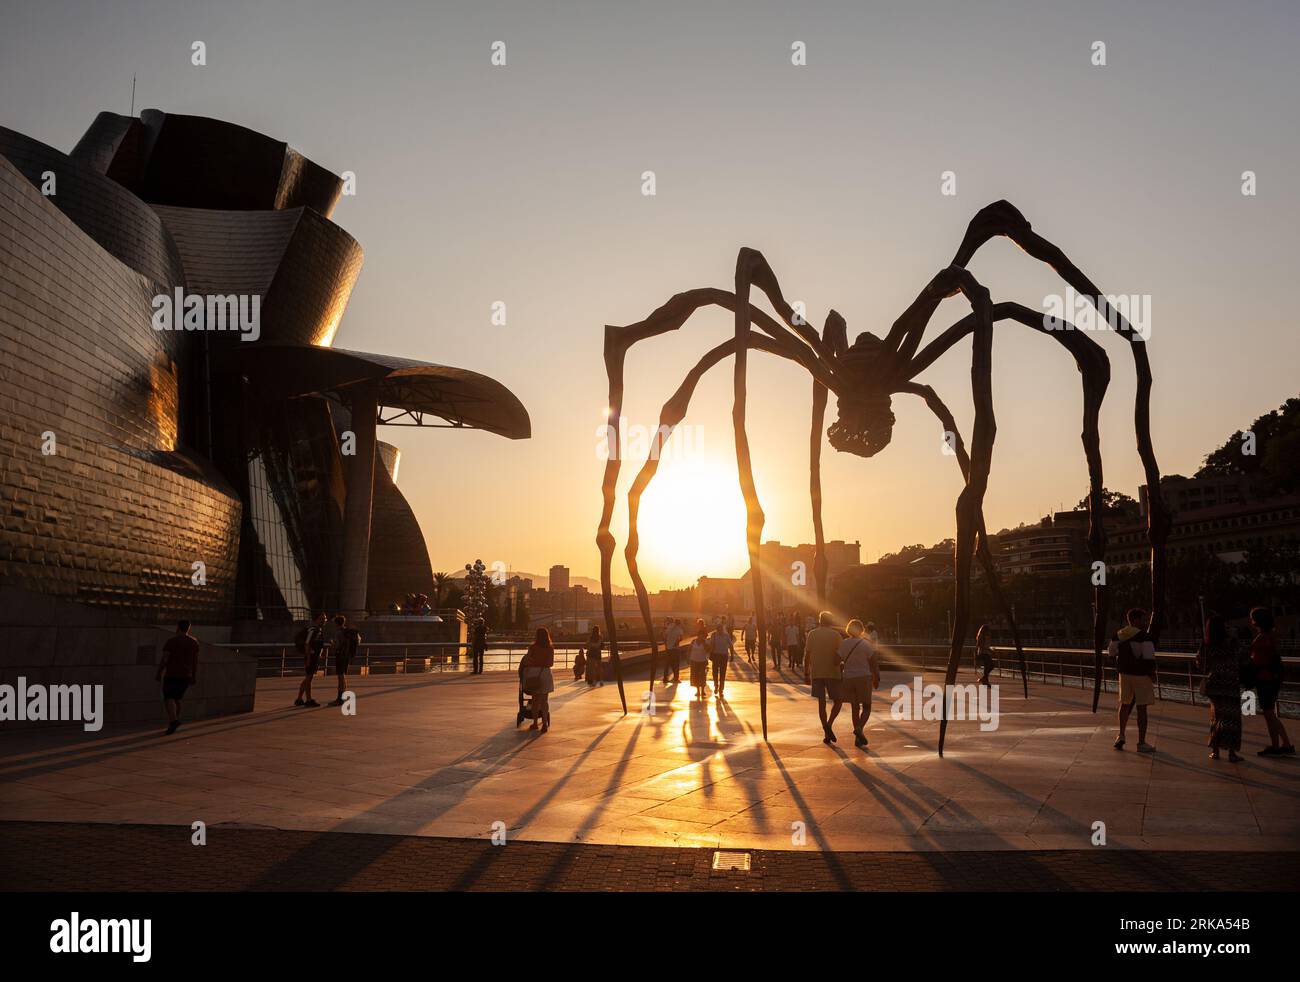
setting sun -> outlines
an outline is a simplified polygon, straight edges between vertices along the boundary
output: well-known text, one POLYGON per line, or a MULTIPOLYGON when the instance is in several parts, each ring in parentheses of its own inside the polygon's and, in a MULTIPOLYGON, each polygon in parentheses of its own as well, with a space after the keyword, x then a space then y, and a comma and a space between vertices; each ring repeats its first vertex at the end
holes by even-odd
POLYGON ((658 474, 643 496, 639 521, 641 540, 640 562, 647 579, 680 586, 692 585, 701 573, 717 576, 736 576, 748 565, 745 541, 745 507, 736 476, 734 461, 725 462, 713 456, 697 456, 684 460, 663 460, 658 474))

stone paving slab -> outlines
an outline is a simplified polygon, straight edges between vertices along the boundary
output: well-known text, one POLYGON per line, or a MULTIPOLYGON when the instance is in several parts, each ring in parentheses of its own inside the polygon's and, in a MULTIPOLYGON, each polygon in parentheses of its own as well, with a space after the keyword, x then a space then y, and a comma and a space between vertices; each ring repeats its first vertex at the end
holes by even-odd
POLYGON ((912 852, 753 851, 750 871, 713 870, 713 850, 523 842, 494 846, 484 840, 229 828, 211 828, 205 847, 191 845, 189 830, 170 826, 0 822, 0 865, 7 889, 21 891, 464 891, 712 891, 971 891, 988 892, 1055 891, 1268 892, 1293 890, 1300 881, 1300 853, 1181 851, 1138 852, 1119 850, 912 852))
MULTIPOLYGON (((553 729, 545 734, 514 729, 514 676, 381 676, 356 679, 358 715, 346 718, 336 709, 294 709, 294 680, 261 679, 254 713, 186 724, 172 737, 133 724, 89 734, 73 728, 14 731, 0 735, 0 821, 212 826, 485 839, 499 822, 511 841, 854 852, 1094 851, 1093 825, 1105 822, 1108 849, 1277 852, 1300 850, 1300 760, 1254 756, 1263 743, 1263 721, 1246 719, 1245 763, 1211 762, 1206 756, 1207 709, 1163 702, 1151 709, 1154 756, 1113 750, 1113 694, 1094 717, 1089 692, 1045 684, 1002 686, 1000 726, 986 733, 973 721, 951 723, 945 758, 936 756, 937 723, 890 718, 889 676, 875 696, 867 750, 854 749, 847 713, 838 722, 839 745, 825 746, 808 688, 780 675, 769 687, 769 743, 762 742, 752 669, 738 663, 723 700, 694 701, 690 687, 656 687, 656 714, 637 713, 645 681, 627 684, 632 715, 622 716, 614 684, 595 689, 560 677, 553 698, 553 729)), ((329 682, 320 680, 316 694, 330 695, 329 682)))

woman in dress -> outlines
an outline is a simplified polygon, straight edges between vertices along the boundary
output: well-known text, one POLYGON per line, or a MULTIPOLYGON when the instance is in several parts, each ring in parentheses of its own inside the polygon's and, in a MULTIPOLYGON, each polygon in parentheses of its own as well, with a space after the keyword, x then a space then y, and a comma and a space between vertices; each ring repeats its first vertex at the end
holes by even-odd
POLYGON ((554 689, 552 667, 554 663, 554 648, 546 628, 539 628, 521 663, 524 695, 531 697, 531 703, 533 722, 529 729, 536 730, 540 727, 542 732, 548 731, 550 726, 549 695, 554 689))
POLYGON ((600 626, 593 626, 587 645, 585 670, 586 676, 586 681, 589 686, 603 686, 603 673, 601 659, 602 644, 600 626))
POLYGON ((1227 748, 1230 762, 1238 763, 1242 731, 1240 658, 1236 646, 1228 637, 1225 623, 1219 615, 1212 615, 1206 622, 1203 642, 1198 653, 1199 667, 1204 676, 1204 693, 1211 702, 1211 722, 1208 742, 1210 759, 1218 760, 1222 749, 1227 748))
POLYGON ((689 655, 691 685, 696 688, 696 699, 705 699, 709 661, 709 634, 705 621, 701 618, 696 621, 696 634, 691 643, 689 655))
POLYGON ((991 632, 987 623, 980 625, 976 637, 976 650, 975 654, 976 668, 982 673, 976 684, 989 685, 989 675, 993 668, 994 664, 991 637, 991 632))

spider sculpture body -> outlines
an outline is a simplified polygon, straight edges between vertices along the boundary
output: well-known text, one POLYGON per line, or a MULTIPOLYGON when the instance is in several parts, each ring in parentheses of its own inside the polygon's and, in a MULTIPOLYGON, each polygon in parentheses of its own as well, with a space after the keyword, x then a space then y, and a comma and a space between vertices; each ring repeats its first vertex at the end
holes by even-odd
MULTIPOLYGON (((954 684, 968 629, 972 563, 978 558, 1015 640, 1026 696, 1027 674, 1018 628, 1000 588, 984 525, 983 508, 996 431, 991 378, 994 325, 1011 320, 1045 334, 1069 350, 1081 375, 1083 398, 1082 440, 1089 473, 1089 554, 1094 563, 1105 559, 1102 464, 1097 420, 1110 376, 1109 360, 1101 346, 1066 321, 1046 322, 1042 313, 1013 302, 996 303, 966 267, 977 250, 993 236, 1005 235, 1032 257, 1049 265, 1077 293, 1087 297, 1130 346, 1137 377, 1134 424, 1149 495, 1147 534, 1151 550, 1151 633, 1156 641, 1163 621, 1164 551, 1170 520, 1159 491, 1160 475, 1150 436, 1149 405, 1152 379, 1144 339, 1058 247, 1035 232, 1020 212, 1004 200, 977 212, 950 264, 938 272, 882 339, 866 332, 849 345, 845 320, 832 310, 820 334, 799 317, 784 297, 773 271, 759 251, 743 247, 738 254, 733 291, 706 287, 677 294, 639 323, 605 328, 604 355, 609 382, 610 451, 603 477, 603 511, 597 535, 607 635, 624 713, 626 709, 611 591, 614 539, 610 529, 620 465, 618 438, 627 351, 637 342, 680 328, 696 310, 713 304, 735 312, 735 336, 706 353, 661 410, 660 425, 645 462, 628 492, 629 531, 625 554, 651 645, 651 687, 658 653, 647 592, 637 566, 639 500, 657 471, 661 447, 684 417, 699 379, 717 362, 734 357, 733 421, 739 481, 747 508, 747 542, 760 650, 757 662, 763 735, 766 740, 766 621, 758 552, 764 518, 753 477, 745 422, 747 353, 753 348, 794 361, 811 374, 810 491, 816 547, 814 570, 818 602, 825 606, 827 566, 821 516, 820 452, 829 394, 837 397, 837 417, 825 433, 834 450, 870 458, 889 444, 894 421, 892 396, 902 394, 920 397, 939 421, 965 480, 956 505, 953 625, 945 685, 954 684), (948 408, 931 387, 915 381, 916 376, 969 334, 974 342, 971 375, 975 416, 969 453, 948 408), (971 305, 972 311, 922 348, 926 327, 941 301, 959 293, 971 305), (766 296, 777 317, 750 304, 754 287, 766 296)), ((1100 696, 1107 615, 1106 579, 1094 575, 1094 713, 1100 696)), ((939 752, 942 756, 948 721, 946 711, 940 723, 939 752)))

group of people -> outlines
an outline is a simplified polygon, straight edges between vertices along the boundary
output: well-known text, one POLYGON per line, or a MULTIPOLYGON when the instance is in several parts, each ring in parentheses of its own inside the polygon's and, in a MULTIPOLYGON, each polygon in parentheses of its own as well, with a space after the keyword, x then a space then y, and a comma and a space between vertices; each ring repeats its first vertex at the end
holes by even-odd
POLYGON ((293 705, 299 707, 316 707, 320 705, 312 696, 312 683, 327 652, 332 649, 334 667, 337 683, 337 694, 335 699, 326 705, 341 706, 347 689, 347 675, 351 662, 357 653, 362 639, 359 630, 349 624, 346 615, 339 613, 333 619, 334 630, 332 637, 327 636, 328 615, 322 611, 315 614, 309 626, 300 632, 296 640, 296 646, 305 659, 305 672, 293 705))
MULTIPOLYGON (((1225 620, 1215 613, 1206 619, 1202 641, 1198 653, 1198 665, 1203 678, 1199 692, 1209 699, 1211 716, 1208 742, 1210 759, 1218 760, 1225 749, 1230 762, 1239 762, 1243 728, 1242 691, 1255 690, 1257 711, 1264 717, 1270 744, 1257 752, 1261 756, 1291 755, 1296 752, 1276 709, 1283 678, 1283 662, 1274 636, 1275 620, 1271 609, 1259 606, 1250 612, 1249 621, 1256 634, 1245 652, 1230 638, 1225 620)), ((1147 741, 1147 707, 1155 701, 1154 680, 1156 676, 1155 646, 1148 633, 1148 614, 1136 607, 1126 613, 1126 625, 1114 634, 1108 652, 1116 662, 1119 678, 1118 734, 1113 745, 1118 751, 1125 747, 1127 722, 1136 708, 1139 752, 1151 753, 1156 748, 1147 741)))

